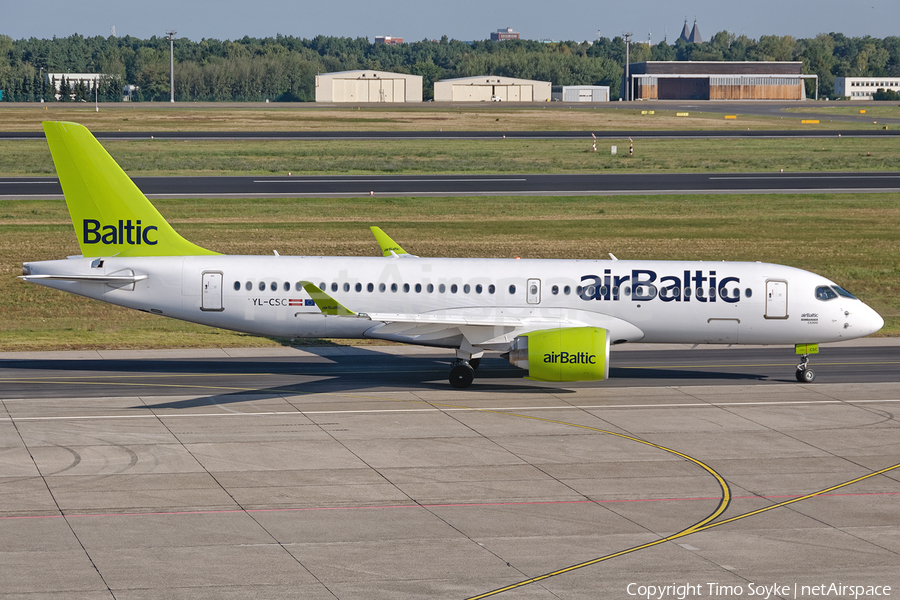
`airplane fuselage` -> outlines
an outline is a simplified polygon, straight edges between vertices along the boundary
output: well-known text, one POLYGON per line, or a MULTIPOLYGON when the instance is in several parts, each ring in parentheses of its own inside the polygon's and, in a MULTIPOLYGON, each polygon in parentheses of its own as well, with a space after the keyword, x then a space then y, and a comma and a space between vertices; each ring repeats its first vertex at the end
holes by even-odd
POLYGON ((196 323, 267 336, 287 337, 377 338, 456 348, 467 332, 458 325, 385 323, 376 320, 339 318, 324 316, 298 282, 311 281, 345 306, 363 314, 463 315, 483 324, 495 319, 498 325, 472 342, 485 349, 504 350, 514 336, 530 330, 579 326, 607 328, 611 342, 758 344, 787 344, 833 342, 864 336, 880 328, 883 321, 874 311, 853 296, 821 292, 836 284, 811 272, 775 264, 739 262, 487 259, 249 256, 86 258, 26 263, 27 273, 93 277, 97 280, 30 279, 37 283, 110 303, 196 323), (101 281, 106 276, 135 276, 133 283, 101 281), (516 319, 522 327, 507 326, 516 319))

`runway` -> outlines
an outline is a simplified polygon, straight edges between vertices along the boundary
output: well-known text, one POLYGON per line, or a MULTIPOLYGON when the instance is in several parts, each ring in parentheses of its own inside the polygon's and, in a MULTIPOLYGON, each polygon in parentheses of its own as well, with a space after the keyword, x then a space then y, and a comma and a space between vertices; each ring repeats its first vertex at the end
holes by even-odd
MULTIPOLYGON (((93 135, 100 141, 114 140, 127 141, 156 139, 182 141, 213 140, 247 141, 252 140, 280 141, 291 140, 299 141, 308 140, 497 140, 501 139, 546 140, 591 139, 592 135, 599 139, 720 139, 725 138, 814 139, 843 137, 882 138, 900 138, 900 130, 875 129, 785 130, 767 130, 733 129, 729 130, 646 130, 552 131, 337 131, 149 131, 132 132, 92 131, 93 135)), ((44 132, 0 132, 0 140, 44 140, 44 132)), ((898 119, 888 119, 884 122, 900 122, 898 119)))
MULTIPOLYGON (((149 198, 186 197, 256 198, 263 197, 353 197, 374 195, 413 196, 521 195, 579 195, 757 193, 900 192, 900 172, 847 172, 773 173, 691 173, 645 174, 527 175, 381 175, 359 176, 288 176, 178 177, 133 177, 135 183, 149 198)), ((7 178, 0 178, 0 199, 63 198, 57 178, 7 178)))
POLYGON ((894 416, 900 401, 900 347, 891 340, 864 341, 823 347, 812 363, 820 377, 810 386, 793 381, 794 357, 790 348, 616 349, 609 381, 574 385, 531 382, 497 358, 484 360, 472 389, 454 391, 445 380, 451 353, 422 348, 385 347, 186 351, 114 351, 0 355, 0 596, 84 598, 630 598, 639 586, 697 584, 703 591, 688 597, 748 597, 752 586, 786 586, 808 599, 816 585, 900 586, 900 467, 899 425, 894 416))

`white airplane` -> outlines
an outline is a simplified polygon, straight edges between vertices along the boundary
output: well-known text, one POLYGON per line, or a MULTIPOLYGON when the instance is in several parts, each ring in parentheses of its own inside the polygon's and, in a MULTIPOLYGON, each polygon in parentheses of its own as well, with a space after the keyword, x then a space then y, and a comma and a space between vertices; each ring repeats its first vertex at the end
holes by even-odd
POLYGON ((457 358, 448 374, 452 386, 467 388, 485 351, 502 351, 512 364, 527 370, 529 378, 542 381, 605 380, 608 376, 610 344, 632 343, 793 344, 801 358, 795 375, 800 382, 812 382, 816 375, 808 365, 808 355, 818 352, 818 343, 848 340, 872 334, 883 326, 883 319, 871 308, 833 282, 817 274, 787 266, 746 262, 660 261, 594 260, 544 260, 427 258, 410 255, 379 229, 372 227, 383 257, 227 256, 196 246, 176 233, 85 127, 73 123, 45 122, 44 128, 82 253, 69 259, 23 263, 23 280, 121 306, 196 323, 254 334, 287 338, 371 338, 455 349, 457 358))

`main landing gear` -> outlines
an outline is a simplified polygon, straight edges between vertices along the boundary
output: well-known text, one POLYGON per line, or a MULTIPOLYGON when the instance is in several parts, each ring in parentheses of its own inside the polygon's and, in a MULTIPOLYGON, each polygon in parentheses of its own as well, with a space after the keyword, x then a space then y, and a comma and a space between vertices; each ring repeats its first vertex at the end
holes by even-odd
POLYGON ((449 375, 449 380, 452 386, 460 389, 469 387, 472 383, 474 379, 474 371, 478 369, 481 361, 481 356, 469 359, 457 358, 453 363, 449 375))
POLYGON ((795 346, 795 352, 800 355, 800 361, 795 375, 798 382, 805 383, 812 383, 816 376, 814 371, 808 366, 809 360, 809 354, 818 354, 818 344, 799 344, 795 346))

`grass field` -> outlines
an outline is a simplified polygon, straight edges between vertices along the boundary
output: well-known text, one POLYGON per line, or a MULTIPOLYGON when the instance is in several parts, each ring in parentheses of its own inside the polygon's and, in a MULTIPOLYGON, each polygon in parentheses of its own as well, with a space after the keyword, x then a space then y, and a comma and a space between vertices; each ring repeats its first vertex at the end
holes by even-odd
MULTIPOLYGON (((820 139, 635 140, 635 156, 628 157, 628 139, 599 141, 597 152, 591 152, 590 136, 582 140, 498 140, 278 141, 173 141, 169 140, 103 141, 104 146, 130 175, 204 175, 339 174, 516 173, 683 172, 850 171, 895 170, 900 162, 900 145, 893 139, 828 138, 820 139), (609 150, 613 144, 619 149, 614 157, 609 150)), ((46 141, 28 141, 0 141, 0 176, 36 176, 56 175, 46 141)))
POLYGON ((725 119, 722 113, 691 112, 679 118, 677 110, 668 110, 665 103, 647 102, 636 108, 631 104, 609 103, 572 107, 550 102, 545 105, 484 103, 463 107, 429 103, 388 107, 381 105, 343 105, 304 103, 290 104, 263 103, 221 104, 118 103, 102 104, 98 113, 92 104, 0 104, 0 131, 41 131, 41 121, 62 120, 78 122, 95 131, 436 131, 503 131, 526 130, 546 131, 663 130, 744 130, 748 128, 767 130, 801 129, 822 130, 835 129, 874 129, 879 127, 867 122, 828 122, 827 109, 798 106, 795 110, 806 112, 822 110, 824 115, 819 124, 803 124, 800 117, 792 117, 789 111, 781 117, 739 115, 737 119, 725 119))
MULTIPOLYGON (((776 195, 568 197, 292 199, 229 200, 195 199, 157 201, 158 208, 185 237, 205 247, 227 253, 253 254, 378 255, 378 249, 366 226, 379 224, 407 250, 425 256, 464 256, 554 258, 605 258, 611 252, 621 259, 757 260, 792 265, 832 278, 879 311, 887 319, 883 334, 900 335, 900 206, 891 194, 776 195)), ((279 344, 283 341, 258 338, 196 326, 123 309, 17 281, 22 261, 55 259, 80 252, 63 202, 41 200, 0 202, 0 351, 35 349, 199 347, 226 347, 279 344)))

